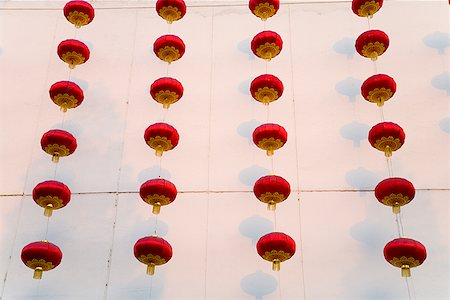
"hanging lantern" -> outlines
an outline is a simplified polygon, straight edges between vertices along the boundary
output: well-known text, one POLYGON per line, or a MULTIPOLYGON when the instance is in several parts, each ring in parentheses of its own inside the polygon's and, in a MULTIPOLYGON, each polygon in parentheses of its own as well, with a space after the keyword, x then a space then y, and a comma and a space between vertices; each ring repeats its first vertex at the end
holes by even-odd
POLYGON ((62 259, 62 253, 59 247, 45 240, 41 241, 35 242, 29 244, 23 248, 21 254, 21 258, 24 264, 28 267, 34 270, 33 279, 42 279, 42 275, 44 271, 48 271, 53 269, 57 267, 60 263, 62 259))
POLYGON ((287 133, 285 129, 281 126, 277 124, 267 123, 262 125, 261 125, 254 130, 253 135, 253 142, 260 148, 267 151, 267 155, 270 156, 274 154, 274 151, 282 147, 287 141, 287 133))
POLYGON ((397 214, 400 213, 400 207, 407 204, 412 201, 415 195, 415 189, 412 183, 405 179, 401 178, 388 178, 381 181, 375 188, 375 196, 379 202, 385 205, 392 207, 393 213, 397 214))
POLYGON ((371 18, 382 6, 383 4, 383 0, 353 0, 352 3, 352 11, 357 15, 361 17, 367 17, 371 18))
POLYGON ((259 57, 263 59, 270 60, 275 57, 281 52, 283 44, 281 37, 276 33, 272 31, 264 31, 259 33, 252 39, 251 44, 251 48, 254 54, 259 57))
POLYGON ((88 2, 84 1, 69 1, 64 7, 64 15, 69 22, 75 25, 76 28, 80 28, 82 26, 89 24, 94 18, 94 9, 88 2))
POLYGON ((368 138, 371 145, 375 148, 379 150, 384 152, 386 157, 392 156, 392 152, 397 150, 404 144, 405 138, 405 134, 402 128, 398 125, 394 123, 390 122, 382 122, 372 127, 372 128, 369 132, 368 138))
POLYGON ((45 133, 44 134, 41 139, 41 146, 44 151, 52 156, 52 161, 56 163, 58 162, 60 157, 67 156, 71 154, 76 150, 77 146, 77 142, 74 136, 67 131, 55 129, 56 130, 51 130, 45 133))
POLYGON ((158 38, 154 43, 154 52, 157 56, 157 57, 166 62, 170 63, 179 59, 184 55, 185 51, 185 45, 183 41, 178 37, 174 35, 165 35, 158 38))
POLYGON ((385 246, 384 251, 384 256, 387 261, 392 265, 396 267, 401 268, 402 277, 410 277, 411 275, 410 268, 416 267, 422 264, 425 260, 427 256, 426 249, 424 245, 419 242, 412 239, 406 238, 398 238, 391 241, 385 246))
POLYGON ((169 24, 180 19, 185 15, 186 11, 186 5, 184 1, 182 0, 158 0, 156 3, 156 10, 159 16, 166 20, 169 24))
POLYGON ((251 82, 250 89, 251 94, 254 99, 267 105, 282 96, 284 88, 282 83, 280 79, 273 75, 269 74, 265 74, 257 77, 251 82))
POLYGON ((69 188, 64 184, 60 182, 51 180, 42 182, 35 186, 32 192, 32 196, 34 201, 40 206, 44 208, 44 215, 48 217, 52 216, 53 210, 62 208, 66 206, 70 201, 71 196, 71 192, 69 188))
POLYGON ((78 85, 73 82, 67 81, 60 81, 55 83, 51 86, 49 91, 50 97, 55 104, 59 106, 64 113, 69 109, 77 107, 82 103, 84 99, 84 95, 82 89, 78 85))
POLYGON ((273 271, 280 271, 280 263, 289 259, 295 254, 296 249, 296 245, 294 240, 289 236, 283 233, 279 232, 272 232, 261 237, 258 241, 256 246, 258 254, 264 259, 268 261, 272 262, 272 267, 273 271))
POLYGON ((174 184, 170 181, 163 179, 159 178, 157 179, 152 179, 147 181, 141 185, 139 193, 143 201, 153 206, 152 214, 159 214, 161 206, 167 205, 173 202, 177 195, 177 190, 174 184))
POLYGON ((393 78, 387 75, 383 74, 378 74, 372 76, 365 80, 361 87, 361 91, 362 95, 366 100, 370 102, 375 103, 379 106, 383 106, 385 101, 389 100, 396 92, 396 83, 393 78))
POLYGON ((135 243, 134 248, 134 254, 137 259, 142 263, 147 265, 147 275, 154 275, 155 270, 155 266, 162 265, 166 263, 171 259, 172 255, 172 247, 167 241, 162 238, 155 236, 148 236, 140 239, 135 243))
POLYGON ((254 15, 260 18, 264 21, 273 16, 277 13, 278 10, 280 5, 280 1, 278 0, 250 0, 249 3, 249 8, 254 15))
POLYGON ((166 77, 157 79, 151 86, 150 89, 150 93, 153 99, 157 102, 162 104, 164 108, 168 109, 170 105, 178 101, 183 95, 184 89, 182 85, 178 80, 172 78, 166 77))
POLYGON ((382 55, 387 49, 389 45, 389 39, 387 35, 383 31, 377 30, 370 30, 361 34, 356 40, 355 47, 357 51, 361 56, 369 58, 373 60, 373 61, 377 60, 378 56, 382 55))
POLYGON ((78 65, 85 63, 89 59, 90 53, 89 49, 83 42, 73 39, 70 39, 63 41, 58 45, 57 52, 59 57, 65 62, 69 64, 69 68, 74 69, 78 65))
POLYGON ((283 178, 279 176, 274 175, 270 175, 259 178, 255 183, 253 190, 256 197, 262 202, 268 204, 268 210, 276 210, 276 204, 282 202, 287 199, 290 194, 290 184, 283 178))
POLYGON ((168 151, 176 147, 178 143, 179 139, 179 135, 176 129, 170 125, 165 123, 156 123, 149 126, 146 130, 144 136, 145 141, 151 148, 155 150, 156 156, 162 156, 164 151, 168 151))

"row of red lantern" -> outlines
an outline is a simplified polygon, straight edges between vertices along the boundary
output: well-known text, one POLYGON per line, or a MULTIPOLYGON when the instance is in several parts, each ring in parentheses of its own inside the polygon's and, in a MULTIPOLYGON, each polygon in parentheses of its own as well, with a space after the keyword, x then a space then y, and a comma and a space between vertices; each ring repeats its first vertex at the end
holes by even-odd
MULTIPOLYGON (((143 237, 136 242, 134 246, 134 254, 136 259, 147 266, 147 274, 152 275, 154 274, 156 266, 165 264, 171 259, 173 251, 170 243, 162 238, 157 236, 155 230, 155 235, 143 237)), ((157 178, 146 181, 141 185, 139 193, 142 200, 153 207, 152 212, 156 215, 160 213, 161 206, 166 206, 173 202, 177 195, 177 190, 175 185, 168 180, 160 178, 157 178)), ((148 146, 155 150, 155 156, 162 156, 165 151, 169 151, 173 149, 178 145, 179 139, 179 135, 176 129, 169 124, 160 122, 151 125, 145 130, 144 139, 148 146)), ((180 100, 183 95, 184 91, 183 85, 176 79, 169 77, 163 77, 154 81, 150 87, 150 94, 152 98, 163 106, 163 109, 167 109, 173 104, 180 100)), ((163 61, 169 64, 180 59, 185 54, 185 45, 180 37, 173 35, 165 35, 160 37, 154 42, 153 49, 156 56, 163 61)), ((186 13, 186 6, 183 0, 158 0, 156 4, 156 10, 158 14, 170 24, 175 21, 180 20, 186 13)))
MULTIPOLYGON (((34 270, 33 279, 41 279, 44 271, 48 271, 57 267, 60 263, 62 259, 62 252, 58 246, 46 240, 42 240, 28 244, 22 249, 21 258, 25 265, 34 270)), ((54 180, 49 180, 37 184, 33 190, 32 197, 36 204, 44 209, 44 215, 48 217, 52 216, 53 211, 64 207, 70 202, 71 196, 71 191, 64 183, 54 180)), ((77 147, 77 142, 74 136, 67 131, 55 129, 44 133, 41 139, 41 146, 44 151, 52 156, 52 161, 57 163, 60 157, 68 156, 74 152, 77 147)), ((50 99, 61 108, 64 113, 69 109, 77 107, 84 101, 84 95, 82 89, 75 83, 68 81, 60 81, 51 86, 49 92, 50 99)), ((57 52, 58 56, 72 68, 87 61, 90 55, 88 47, 83 43, 76 40, 70 39, 62 42, 58 45, 57 52)), ((84 1, 70 1, 63 7, 64 15, 69 22, 73 24, 78 28, 88 24, 94 19, 94 9, 90 4, 84 1)))
MULTIPOLYGON (((415 267, 423 263, 426 258, 426 247, 419 242, 405 237, 400 237, 387 243, 384 249, 384 257, 391 264, 396 267, 401 268, 403 277, 410 277, 410 268, 415 267)), ((400 214, 400 207, 409 203, 415 197, 415 189, 412 183, 403 178, 395 177, 391 177, 381 181, 375 188, 375 196, 378 201, 383 204, 392 207, 393 213, 400 214)), ((405 134, 402 128, 397 124, 390 122, 382 122, 372 127, 369 132, 368 139, 371 145, 378 150, 382 151, 389 160, 393 152, 399 149, 404 144, 405 138, 405 134)), ((383 74, 377 74, 370 77, 364 81, 361 87, 361 93, 364 99, 370 102, 375 103, 382 109, 383 104, 390 99, 396 92, 396 82, 390 76, 383 74)), ((361 56, 369 58, 374 61, 388 49, 389 45, 389 38, 383 31, 377 30, 370 30, 361 34, 356 40, 355 47, 357 51, 361 56)), ((383 6, 383 0, 352 0, 352 10, 357 16, 370 18, 383 6)))

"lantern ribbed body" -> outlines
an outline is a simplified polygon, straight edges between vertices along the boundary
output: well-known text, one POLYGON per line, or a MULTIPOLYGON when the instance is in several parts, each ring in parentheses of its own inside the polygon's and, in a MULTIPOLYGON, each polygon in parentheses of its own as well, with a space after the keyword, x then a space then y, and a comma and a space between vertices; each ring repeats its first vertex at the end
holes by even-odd
POLYGON ((157 208, 154 212, 155 214, 159 213, 159 207, 167 205, 174 201, 177 195, 177 189, 173 183, 164 179, 158 178, 156 179, 152 179, 147 181, 141 185, 139 194, 143 201, 157 208))
POLYGON ((390 122, 382 122, 372 127, 369 132, 368 139, 371 145, 375 148, 379 150, 384 152, 387 157, 391 156, 393 152, 399 149, 404 144, 405 138, 405 134, 402 128, 398 125, 394 123, 390 122))
POLYGON ((251 82, 250 89, 251 94, 254 99, 265 104, 269 104, 271 102, 275 101, 281 97, 283 93, 284 89, 283 85, 280 79, 273 75, 269 74, 264 74, 257 77, 251 82))
POLYGON ((179 59, 184 55, 185 51, 185 45, 181 38, 177 36, 173 35, 165 35, 158 38, 154 43, 153 50, 157 57, 166 62, 170 63, 179 59))
POLYGON ((26 266, 34 270, 35 270, 34 279, 41 279, 42 275, 42 272, 51 270, 57 267, 60 263, 62 259, 62 253, 59 247, 47 241, 37 241, 39 242, 34 242, 27 245, 22 249, 21 255, 21 259, 26 266))
POLYGON ((88 2, 84 1, 69 1, 64 7, 63 11, 66 18, 69 22, 73 24, 78 28, 86 25, 92 22, 95 16, 94 9, 88 2))
POLYGON ((63 130, 55 129, 47 132, 42 136, 41 141, 41 146, 44 151, 54 157, 62 157, 67 156, 71 154, 76 150, 77 146, 77 142, 74 136, 68 132, 63 130))
POLYGON ((277 124, 270 123, 266 123, 261 125, 254 130, 253 135, 253 142, 260 148, 267 151, 267 155, 273 155, 274 151, 282 147, 287 141, 287 133, 285 129, 281 126, 277 124))
POLYGON ((375 60, 386 51, 389 45, 389 39, 386 33, 382 31, 378 30, 370 30, 361 34, 357 39, 355 45, 356 50, 361 56, 369 58, 375 60))
POLYGON ((263 20, 265 20, 275 15, 279 9, 280 4, 280 0, 250 0, 249 3, 249 8, 254 15, 262 19, 263 20))
POLYGON ((272 210, 275 209, 276 204, 280 203, 287 199, 290 194, 290 184, 283 178, 279 176, 273 175, 265 176, 260 178, 255 182, 254 186, 253 191, 255 195, 260 201, 268 204, 268 208, 272 210))
POLYGON ((166 263, 171 259, 172 255, 172 247, 167 241, 162 238, 155 236, 148 236, 140 239, 135 243, 134 248, 134 254, 137 259, 142 263, 148 266, 147 274, 153 275, 155 266, 162 265, 166 263))
POLYGON ((282 50, 283 42, 279 34, 275 32, 271 31, 264 31, 259 33, 252 39, 251 44, 251 48, 254 54, 258 57, 264 59, 269 60, 277 56, 282 50))
POLYGON ((83 102, 84 98, 84 94, 82 90, 76 83, 68 81, 60 81, 53 84, 50 88, 49 93, 50 97, 55 104, 61 107, 61 109, 65 111, 65 110, 77 107, 83 102))
POLYGON ((156 3, 156 10, 159 16, 166 20, 167 22, 171 23, 180 19, 183 18, 186 13, 186 5, 184 1, 182 0, 158 0, 156 3))
POLYGON ((264 259, 273 263, 273 270, 279 270, 279 263, 290 259, 294 255, 296 250, 296 246, 295 242, 289 235, 279 232, 272 232, 261 237, 258 241, 256 246, 258 254, 264 259))
POLYGON ((417 241, 412 239, 406 238, 397 238, 387 243, 384 249, 384 256, 387 261, 394 266, 402 269, 402 277, 410 277, 410 268, 416 267, 422 264, 425 260, 427 256, 426 249, 424 245, 417 241))
POLYGON ((59 209, 67 205, 70 201, 71 196, 71 192, 69 188, 63 183, 58 181, 51 180, 40 183, 36 185, 32 192, 32 196, 34 201, 40 206, 47 210, 47 214, 51 214, 51 210, 59 209))
POLYGON ((184 89, 181 83, 177 80, 173 78, 168 77, 164 77, 158 79, 154 81, 150 88, 150 93, 153 99, 157 102, 163 104, 163 108, 167 108, 172 104, 178 101, 183 95, 184 89))
POLYGON ((168 151, 176 147, 179 141, 179 135, 176 129, 172 126, 168 124, 164 123, 156 123, 149 126, 146 130, 144 134, 144 138, 147 144, 153 149, 155 149, 157 156, 161 156, 163 151, 168 151))
POLYGON ((393 207, 394 213, 400 213, 400 207, 407 204, 414 199, 415 195, 415 189, 412 183, 406 179, 397 177, 383 179, 375 188, 375 196, 379 202, 385 205, 393 207))
POLYGON ((395 94, 396 90, 396 83, 393 78, 387 75, 383 74, 377 74, 370 77, 364 81, 361 87, 361 94, 366 100, 370 102, 375 103, 379 106, 383 105, 385 101, 387 101, 395 94))
POLYGON ((383 0, 353 0, 352 3, 352 10, 357 16, 364 17, 372 17, 375 13, 379 11, 383 4, 383 0))
POLYGON ((76 66, 84 63, 88 60, 90 56, 90 52, 88 47, 83 42, 73 39, 69 39, 61 42, 58 46, 57 51, 58 55, 64 62, 68 63, 70 68, 74 68, 76 66))

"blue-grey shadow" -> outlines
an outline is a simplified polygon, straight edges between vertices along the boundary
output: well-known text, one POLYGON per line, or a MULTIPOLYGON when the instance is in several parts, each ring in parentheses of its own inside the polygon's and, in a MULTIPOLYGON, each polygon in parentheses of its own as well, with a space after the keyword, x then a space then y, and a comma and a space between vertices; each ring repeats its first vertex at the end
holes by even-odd
POLYGON ((363 190, 373 189, 380 180, 379 176, 372 172, 362 167, 357 168, 359 169, 351 170, 346 173, 345 177, 348 184, 353 187, 358 189, 363 190))
POLYGON ((274 276, 263 272, 259 270, 246 276, 241 280, 240 285, 241 289, 246 293, 253 296, 258 300, 263 299, 263 297, 270 294, 274 292, 277 288, 278 283, 274 276))
POLYGON ((346 55, 348 59, 349 59, 353 58, 353 54, 356 52, 355 47, 355 40, 356 39, 347 37, 340 40, 333 45, 333 48, 336 53, 346 55))
POLYGON ((360 94, 361 92, 360 87, 361 89, 361 81, 357 79, 350 77, 347 78, 341 81, 336 84, 335 88, 337 92, 348 97, 350 102, 355 102, 356 98, 356 96, 360 94))
MULTIPOLYGON (((242 221, 239 226, 239 232, 244 236, 251 239, 253 245, 257 245, 256 244, 260 237, 274 230, 274 226, 272 221, 269 220, 256 214, 242 221)), ((256 199, 255 197, 255 201, 259 201, 256 199)))
POLYGON ((151 167, 143 170, 138 174, 138 181, 142 183, 148 180, 159 177, 168 180, 170 180, 171 176, 171 174, 167 169, 161 168, 157 165, 155 165, 151 167))
POLYGON ((239 84, 238 88, 239 92, 245 95, 251 95, 250 90, 250 86, 252 79, 247 79, 239 84))
POLYGON ((441 55, 445 53, 445 49, 449 47, 450 45, 450 34, 448 33, 440 32, 436 31, 424 37, 423 40, 424 44, 429 47, 437 50, 440 55, 441 53, 441 55))
POLYGON ((252 165, 252 166, 242 170, 239 174, 239 180, 244 184, 248 186, 253 186, 256 181, 257 180, 261 177, 270 173, 270 170, 267 169, 260 166, 254 165, 252 165))
POLYGON ((237 47, 239 51, 247 55, 249 60, 254 60, 255 58, 250 46, 251 42, 251 39, 249 38, 244 40, 243 40, 238 43, 237 47))
POLYGON ((431 82, 434 87, 438 89, 446 91, 447 95, 450 95, 450 73, 448 72, 444 72, 434 77, 433 78, 431 82))
MULTIPOLYGON (((372 253, 374 252, 378 253, 384 246, 390 237, 390 229, 384 226, 372 218, 368 218, 358 223, 357 223, 351 227, 350 232, 351 237, 361 243, 364 247, 364 251, 372 253)), ((389 207, 386 207, 386 213, 390 213, 389 207)), ((374 196, 372 194, 373 201, 378 203, 374 196)))
POLYGON ((439 122, 439 127, 445 132, 450 134, 450 117, 447 117, 443 119, 439 122))
POLYGON ((92 42, 88 41, 84 41, 80 40, 81 41, 88 46, 90 52, 92 52, 94 49, 94 44, 92 42))
POLYGON ((365 140, 367 137, 370 129, 369 125, 354 121, 350 123, 345 125, 340 129, 340 133, 343 138, 353 141, 353 145, 356 147, 359 147, 362 140, 365 140))
POLYGON ((84 80, 76 77, 72 77, 71 80, 73 82, 77 84, 83 91, 84 92, 88 90, 89 88, 89 83, 85 80, 84 80))
POLYGON ((237 129, 238 134, 248 140, 249 144, 253 144, 253 140, 252 136, 255 129, 257 127, 261 125, 261 122, 258 121, 254 119, 247 121, 240 124, 237 129))

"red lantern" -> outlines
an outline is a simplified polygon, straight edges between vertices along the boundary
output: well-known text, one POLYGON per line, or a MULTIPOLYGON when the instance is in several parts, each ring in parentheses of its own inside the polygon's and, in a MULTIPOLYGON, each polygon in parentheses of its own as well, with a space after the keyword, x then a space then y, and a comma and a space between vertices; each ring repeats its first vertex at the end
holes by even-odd
POLYGON ((160 16, 164 19, 169 23, 171 23, 180 19, 185 15, 186 11, 186 5, 184 1, 182 0, 158 0, 156 3, 156 10, 159 16, 160 16))
POLYGON ((274 154, 274 151, 282 147, 287 141, 287 133, 285 129, 281 126, 277 124, 268 123, 259 126, 254 130, 253 135, 253 142, 260 148, 267 151, 267 155, 270 156, 274 154))
POLYGON ((256 246, 258 254, 264 259, 268 261, 272 262, 272 267, 273 271, 280 271, 280 263, 289 259, 295 254, 296 249, 296 245, 294 240, 289 236, 283 233, 279 232, 272 232, 261 237, 258 241, 256 246))
POLYGON ((147 265, 147 275, 154 275, 155 270, 155 266, 162 265, 166 263, 171 259, 172 255, 172 247, 167 241, 162 238, 155 236, 150 236, 139 239, 135 244, 134 247, 134 254, 137 259, 142 263, 147 265))
POLYGON ((278 10, 280 5, 280 1, 278 0, 250 0, 249 3, 249 8, 254 15, 260 18, 264 21, 273 16, 277 13, 278 10))
POLYGON ((179 139, 179 135, 176 129, 170 125, 165 123, 156 123, 149 126, 146 130, 144 136, 145 141, 151 148, 155 150, 156 156, 162 156, 164 151, 168 151, 176 147, 178 143, 179 139))
POLYGON ((352 3, 352 11, 357 15, 361 17, 371 17, 381 8, 383 4, 383 0, 353 0, 352 3))
POLYGON ((45 240, 43 241, 34 242, 29 244, 23 248, 21 254, 21 258, 24 264, 28 267, 34 270, 33 279, 42 279, 42 275, 44 271, 48 271, 53 269, 57 267, 60 263, 62 259, 62 253, 59 247, 45 240))
POLYGON ((375 196, 379 202, 385 205, 392 207, 393 213, 397 214, 400 213, 400 207, 407 204, 412 201, 415 195, 415 189, 412 183, 405 179, 401 178, 387 178, 380 182, 375 188, 375 196))
POLYGON ((70 201, 71 196, 71 192, 69 188, 64 184, 60 182, 51 180, 42 182, 35 186, 32 192, 32 196, 34 201, 40 206, 44 208, 44 215, 48 217, 52 215, 53 210, 62 208, 66 206, 70 201))
POLYGON ((140 188, 140 195, 143 201, 153 206, 152 212, 159 215, 161 206, 167 205, 173 202, 177 195, 177 190, 174 184, 167 180, 158 178, 149 180, 142 184, 140 188))
POLYGON ((185 45, 183 41, 178 37, 174 35, 165 35, 160 37, 154 42, 154 46, 153 48, 154 52, 157 56, 157 57, 166 62, 170 63, 179 59, 184 55, 185 51, 185 45))
POLYGON ((257 77, 251 82, 250 89, 251 94, 254 99, 267 105, 282 96, 284 88, 282 82, 276 76, 269 74, 265 74, 257 77))
POLYGON ((404 144, 405 138, 405 134, 402 128, 398 125, 394 123, 390 122, 382 122, 372 127, 372 128, 369 132, 368 138, 371 145, 375 148, 385 153, 386 157, 392 156, 392 152, 397 150, 404 144))
POLYGON ((356 40, 355 47, 357 51, 361 56, 365 57, 370 58, 374 61, 381 55, 386 51, 389 45, 389 39, 387 35, 383 31, 377 30, 370 30, 361 34, 356 40))
POLYGON ((60 81, 55 83, 51 86, 49 91, 50 97, 54 103, 60 107, 62 111, 66 112, 68 109, 78 107, 82 103, 84 99, 84 95, 82 89, 78 85, 73 82, 67 81, 60 81))
POLYGON ((158 78, 151 86, 150 89, 150 93, 153 99, 157 102, 163 104, 163 108, 169 108, 170 105, 178 101, 183 95, 184 89, 182 85, 178 80, 168 77, 158 78))
POLYGON ((283 178, 279 176, 274 175, 270 175, 259 178, 255 183, 253 190, 256 197, 262 202, 268 204, 268 210, 276 210, 276 204, 282 202, 287 199, 290 194, 290 184, 283 178))
POLYGON ((94 18, 94 9, 88 2, 82 1, 69 1, 64 7, 64 15, 69 22, 73 24, 78 28, 85 25, 89 24, 94 18))
POLYGON ((55 129, 56 130, 51 130, 47 132, 42 136, 41 141, 41 146, 44 151, 52 156, 52 161, 56 163, 58 162, 60 157, 67 156, 71 154, 76 150, 77 146, 77 142, 74 136, 67 131, 55 129))
POLYGON ((385 246, 384 251, 384 256, 387 261, 392 265, 396 267, 401 268, 402 272, 402 277, 411 277, 410 268, 417 267, 423 263, 427 256, 426 249, 424 245, 419 242, 412 239, 406 238, 398 238, 391 241, 385 246))
POLYGON ((379 106, 383 106, 384 102, 388 100, 395 94, 396 90, 396 84, 393 78, 387 75, 383 74, 378 74, 372 76, 365 80, 361 87, 361 91, 362 95, 366 100, 370 102, 375 103, 379 106))
POLYGON ((85 44, 80 41, 73 39, 69 39, 61 42, 58 46, 57 51, 58 55, 64 62, 68 63, 70 68, 73 69, 78 65, 85 63, 89 59, 90 55, 89 48, 85 44))
POLYGON ((277 56, 281 52, 283 44, 281 37, 276 33, 272 31, 264 31, 259 33, 252 39, 251 44, 251 48, 254 54, 259 57, 263 59, 269 60, 277 56))

